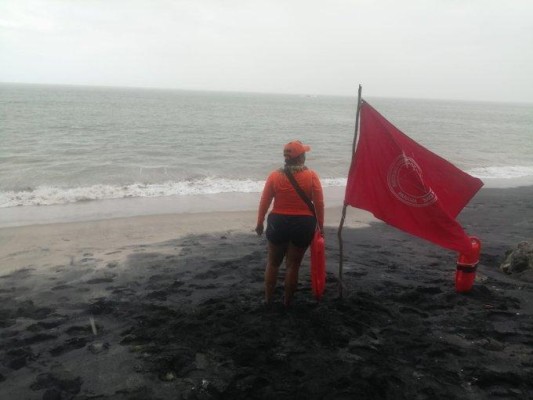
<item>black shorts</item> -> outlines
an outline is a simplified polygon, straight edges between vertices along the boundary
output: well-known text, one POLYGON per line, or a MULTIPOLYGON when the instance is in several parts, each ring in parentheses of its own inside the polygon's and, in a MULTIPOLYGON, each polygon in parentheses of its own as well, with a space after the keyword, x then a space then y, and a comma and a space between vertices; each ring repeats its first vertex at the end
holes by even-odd
POLYGON ((300 248, 307 248, 310 244, 313 238, 317 222, 314 216, 287 215, 275 214, 270 213, 267 219, 267 223, 266 236, 268 240, 274 244, 279 245, 287 243, 291 243, 300 248))

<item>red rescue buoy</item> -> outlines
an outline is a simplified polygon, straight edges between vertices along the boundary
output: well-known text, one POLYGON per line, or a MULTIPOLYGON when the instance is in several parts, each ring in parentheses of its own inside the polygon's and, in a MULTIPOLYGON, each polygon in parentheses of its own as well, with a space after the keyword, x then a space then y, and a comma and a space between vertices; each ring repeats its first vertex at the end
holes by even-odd
POLYGON ((325 241, 319 230, 317 229, 311 245, 311 274, 312 290, 315 297, 320 300, 323 295, 325 288, 326 274, 325 251, 325 241))
POLYGON ((455 279, 455 287, 457 293, 465 293, 471 290, 475 279, 477 266, 478 266, 481 247, 481 241, 476 237, 470 237, 472 246, 472 250, 468 253, 460 253, 458 257, 455 279))

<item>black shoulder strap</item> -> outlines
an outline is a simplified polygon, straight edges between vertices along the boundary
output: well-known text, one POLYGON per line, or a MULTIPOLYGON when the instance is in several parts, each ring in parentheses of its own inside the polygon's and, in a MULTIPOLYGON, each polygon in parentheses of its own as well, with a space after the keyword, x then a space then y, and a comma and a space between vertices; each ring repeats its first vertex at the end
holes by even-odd
POLYGON ((316 213, 314 205, 312 202, 298 184, 296 180, 289 169, 288 168, 284 168, 284 172, 293 186, 296 191, 302 199, 307 205, 315 217, 316 219, 316 213))

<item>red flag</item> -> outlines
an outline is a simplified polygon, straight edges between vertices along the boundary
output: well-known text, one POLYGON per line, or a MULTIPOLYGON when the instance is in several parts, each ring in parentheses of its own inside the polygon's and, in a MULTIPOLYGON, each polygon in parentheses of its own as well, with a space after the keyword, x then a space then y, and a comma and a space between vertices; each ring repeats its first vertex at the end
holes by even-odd
POLYGON ((455 218, 475 194, 483 185, 482 181, 467 174, 437 155, 431 152, 405 135, 363 100, 360 111, 360 135, 354 161, 351 166, 346 189, 345 204, 370 211, 376 217, 397 228, 446 248, 465 253, 471 252, 471 241, 455 218))

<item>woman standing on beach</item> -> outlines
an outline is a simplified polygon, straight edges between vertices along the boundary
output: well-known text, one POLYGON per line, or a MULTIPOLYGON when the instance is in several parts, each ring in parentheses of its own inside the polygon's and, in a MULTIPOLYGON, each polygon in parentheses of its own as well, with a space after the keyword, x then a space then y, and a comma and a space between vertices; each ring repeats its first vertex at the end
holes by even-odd
POLYGON ((285 167, 272 172, 267 179, 260 201, 256 231, 258 235, 262 235, 264 228, 264 220, 273 198, 274 206, 267 220, 266 236, 268 240, 268 255, 265 273, 265 300, 267 304, 272 304, 272 296, 276 285, 279 268, 284 258, 286 259, 286 270, 284 286, 284 305, 289 307, 298 283, 298 273, 303 257, 313 238, 317 223, 323 234, 324 206, 322 187, 318 175, 312 170, 305 166, 305 153, 310 151, 310 147, 298 141, 291 141, 284 146, 285 167), (287 176, 288 172, 292 175, 302 190, 313 203, 316 211, 316 217, 298 193, 287 176))

